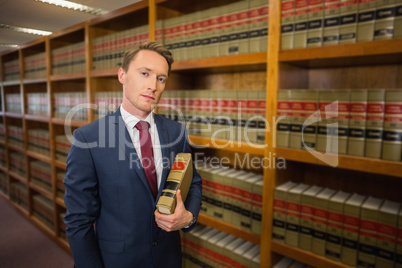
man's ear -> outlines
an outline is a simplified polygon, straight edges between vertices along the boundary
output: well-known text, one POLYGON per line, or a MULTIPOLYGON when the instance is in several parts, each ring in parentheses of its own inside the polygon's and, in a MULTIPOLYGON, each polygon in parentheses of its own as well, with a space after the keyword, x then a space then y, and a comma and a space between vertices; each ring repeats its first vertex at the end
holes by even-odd
POLYGON ((118 73, 118 79, 120 83, 124 85, 125 83, 125 73, 123 69, 121 68, 119 68, 118 73))

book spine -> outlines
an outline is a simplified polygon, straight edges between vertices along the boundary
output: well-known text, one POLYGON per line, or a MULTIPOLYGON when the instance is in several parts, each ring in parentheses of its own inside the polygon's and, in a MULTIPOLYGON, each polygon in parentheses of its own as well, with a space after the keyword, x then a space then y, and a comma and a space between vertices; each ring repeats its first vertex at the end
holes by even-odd
POLYGON ((319 91, 315 90, 309 90, 305 92, 304 97, 305 101, 303 103, 303 114, 302 139, 302 148, 305 149, 308 147, 316 151, 317 128, 317 123, 318 97, 319 91))
POLYGON ((287 203, 284 197, 286 198, 286 193, 282 193, 282 194, 278 192, 274 198, 273 217, 273 227, 272 240, 276 242, 283 243, 285 242, 286 219, 286 207, 287 207, 286 203, 287 203), (277 195, 282 195, 282 197, 281 197, 277 195))
POLYGON ((350 91, 337 91, 335 94, 335 99, 337 102, 335 108, 337 112, 334 118, 334 123, 338 125, 331 128, 331 152, 335 154, 339 153, 340 154, 347 154, 347 149, 349 129, 350 105, 350 91))
POLYGON ((374 27, 376 19, 376 0, 359 0, 358 11, 359 11, 358 15, 357 34, 357 42, 363 42, 372 41, 374 36, 374 27))
POLYGON ((396 3, 395 12, 394 28, 393 33, 393 38, 398 38, 402 37, 402 3, 398 2, 396 3))
POLYGON ((375 267, 375 261, 377 250, 377 237, 378 223, 372 219, 366 218, 364 211, 366 209, 362 209, 362 213, 360 223, 359 248, 357 265, 360 267, 375 267))
POLYGON ((308 202, 307 199, 305 202, 301 201, 300 216, 300 224, 299 243, 299 247, 304 250, 309 251, 311 251, 312 238, 313 232, 313 222, 314 208, 312 204, 312 202, 308 202))
POLYGON ((387 91, 386 94, 385 104, 384 123, 383 147, 382 154, 382 159, 386 160, 397 161, 401 161, 402 143, 402 91, 387 91))
POLYGON ((324 22, 323 37, 323 46, 330 45, 337 45, 339 41, 339 36, 340 14, 340 0, 325 0, 324 22))
POLYGON ((357 262, 358 241, 359 239, 360 212, 360 208, 358 208, 353 211, 347 212, 345 211, 344 216, 343 214, 342 245, 341 258, 342 262, 348 265, 352 266, 356 266, 357 262))
POLYGON ((309 0, 308 19, 307 42, 307 47, 314 47, 321 46, 322 44, 323 18, 324 20, 324 1, 322 0, 309 0))
POLYGON ((300 225, 300 203, 296 200, 300 198, 300 194, 288 193, 288 200, 286 204, 286 224, 285 239, 285 243, 294 247, 298 247, 299 242, 298 241, 298 236, 300 225))
POLYGON ((339 44, 354 43, 356 42, 357 20, 358 10, 358 0, 341 0, 341 10, 339 32, 339 44))
POLYGON ((282 90, 278 92, 277 116, 278 116, 276 124, 276 146, 281 147, 289 147, 290 126, 291 124, 290 118, 291 112, 291 90, 282 90))
POLYGON ((300 149, 302 148, 302 128, 304 121, 304 110, 303 112, 304 103, 303 96, 306 92, 304 90, 298 91, 300 90, 294 90, 291 94, 291 99, 290 103, 291 113, 290 120, 291 124, 290 127, 289 148, 300 149))
POLYGON ((398 268, 402 268, 402 213, 400 212, 398 216, 397 235, 396 247, 395 254, 395 267, 398 268))
POLYGON ((383 132, 383 126, 385 106, 385 90, 376 90, 374 91, 369 91, 368 94, 367 113, 366 126, 365 149, 365 157, 375 158, 380 159, 381 157, 382 146, 383 132))
POLYGON ((293 0, 282 0, 281 5, 282 3, 281 24, 281 49, 284 50, 291 49, 293 48, 294 26, 294 9, 295 1, 293 0))
POLYGON ((376 267, 393 268, 396 255, 396 248, 397 226, 397 215, 383 215, 378 218, 378 233, 377 248, 378 250, 376 260, 376 267))
MULTIPOLYGON (((313 224, 313 231, 312 244, 311 248, 312 252, 316 254, 321 256, 325 256, 325 252, 327 235, 327 229, 328 213, 327 209, 322 206, 321 205, 325 205, 321 203, 320 206, 317 206, 317 202, 314 207, 313 224)), ((322 201, 324 200, 318 201, 317 199, 318 202, 325 203, 327 203, 322 201)))
POLYGON ((295 12, 294 33, 293 48, 305 48, 307 45, 307 41, 308 19, 308 0, 296 0, 295 3, 295 12))
POLYGON ((365 148, 366 125, 367 109, 367 90, 362 90, 360 91, 351 91, 350 115, 349 130, 347 150, 348 150, 348 155, 359 156, 364 156, 365 148))
POLYGON ((258 183, 257 181, 257 183, 253 185, 252 202, 252 212, 251 219, 252 217, 251 226, 251 232, 260 235, 261 233, 262 210, 263 194, 263 183, 258 183))
POLYGON ((381 0, 376 2, 376 20, 374 34, 374 39, 376 40, 389 39, 393 38, 394 32, 394 23, 397 13, 397 1, 391 1, 381 0))
POLYGON ((333 260, 340 261, 341 257, 342 235, 343 210, 342 204, 341 203, 337 209, 330 209, 328 212, 328 221, 327 234, 326 247, 325 256, 333 260))

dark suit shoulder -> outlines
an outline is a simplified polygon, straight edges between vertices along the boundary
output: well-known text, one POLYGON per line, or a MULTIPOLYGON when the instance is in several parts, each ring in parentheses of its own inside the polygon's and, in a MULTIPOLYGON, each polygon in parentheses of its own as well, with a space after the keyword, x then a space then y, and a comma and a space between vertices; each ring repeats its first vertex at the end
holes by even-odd
POLYGON ((105 128, 109 128, 109 124, 113 124, 119 121, 121 117, 121 116, 115 113, 109 115, 107 115, 92 122, 77 129, 84 136, 87 141, 98 140, 99 136, 104 135, 105 131, 105 128))

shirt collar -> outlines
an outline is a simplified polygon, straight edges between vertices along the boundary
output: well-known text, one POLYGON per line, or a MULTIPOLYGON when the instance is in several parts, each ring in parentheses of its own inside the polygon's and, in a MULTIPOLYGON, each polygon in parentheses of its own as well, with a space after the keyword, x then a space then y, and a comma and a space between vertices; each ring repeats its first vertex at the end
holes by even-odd
MULTIPOLYGON (((122 106, 121 104, 120 106, 120 110, 123 120, 125 123, 128 129, 133 129, 138 122, 142 120, 140 119, 126 111, 122 106)), ((146 118, 141 121, 147 121, 150 125, 150 130, 152 130, 154 125, 154 123, 153 112, 151 112, 146 118)))

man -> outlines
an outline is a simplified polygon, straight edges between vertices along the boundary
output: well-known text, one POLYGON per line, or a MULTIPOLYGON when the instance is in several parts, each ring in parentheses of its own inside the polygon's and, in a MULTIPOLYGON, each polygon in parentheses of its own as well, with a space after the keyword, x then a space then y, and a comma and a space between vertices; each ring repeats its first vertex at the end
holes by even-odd
POLYGON ((171 53, 161 45, 155 42, 148 42, 124 53, 122 68, 118 70, 118 78, 123 87, 123 103, 115 113, 77 129, 74 133, 74 141, 67 160, 66 176, 64 182, 66 189, 64 198, 67 211, 64 220, 67 226, 67 236, 73 255, 76 267, 110 267, 114 268, 133 267, 156 267, 177 268, 181 267, 181 250, 179 230, 190 231, 195 225, 201 203, 201 179, 196 170, 184 204, 178 190, 177 205, 174 215, 161 215, 155 209, 157 201, 161 193, 168 174, 177 153, 190 151, 185 127, 178 123, 152 113, 153 108, 157 105, 166 84, 173 60, 171 53), (152 141, 152 148, 145 149, 148 138, 149 133, 152 141), (139 128, 144 124, 150 126, 149 132, 139 128))

